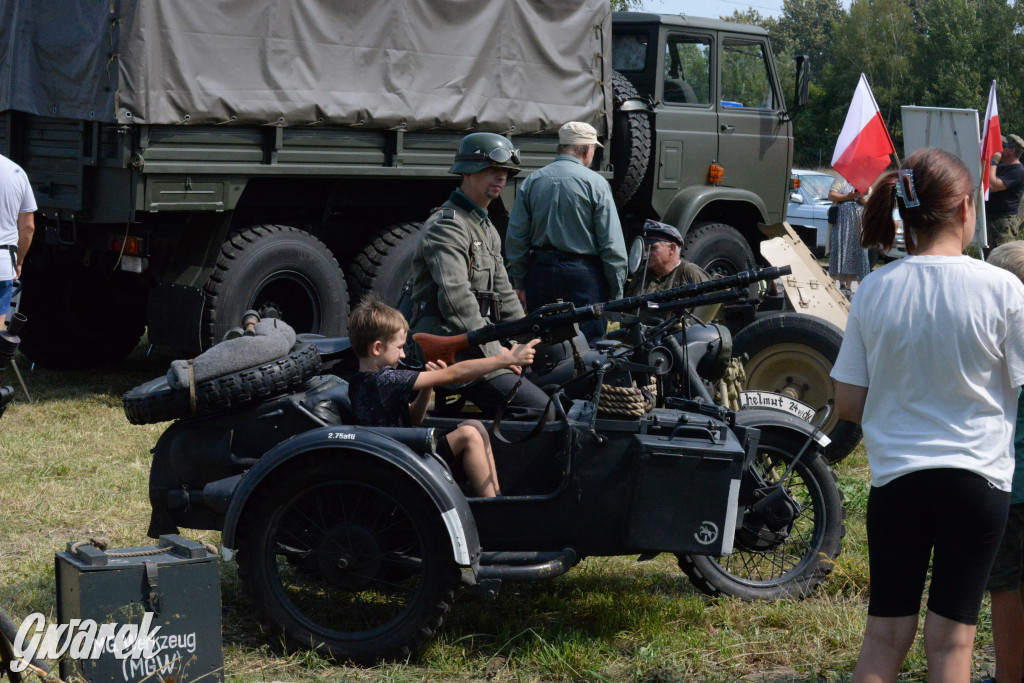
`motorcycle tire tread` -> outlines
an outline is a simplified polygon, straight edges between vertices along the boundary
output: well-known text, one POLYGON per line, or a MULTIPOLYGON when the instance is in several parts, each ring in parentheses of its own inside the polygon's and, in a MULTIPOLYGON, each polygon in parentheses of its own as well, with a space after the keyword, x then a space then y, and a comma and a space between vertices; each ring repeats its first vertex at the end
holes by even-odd
POLYGON ((195 392, 195 411, 191 410, 188 390, 171 388, 164 376, 138 386, 125 393, 122 398, 125 414, 131 424, 142 425, 202 415, 267 399, 301 387, 304 382, 321 371, 321 359, 315 347, 305 342, 297 342, 288 355, 269 362, 197 384, 195 392))

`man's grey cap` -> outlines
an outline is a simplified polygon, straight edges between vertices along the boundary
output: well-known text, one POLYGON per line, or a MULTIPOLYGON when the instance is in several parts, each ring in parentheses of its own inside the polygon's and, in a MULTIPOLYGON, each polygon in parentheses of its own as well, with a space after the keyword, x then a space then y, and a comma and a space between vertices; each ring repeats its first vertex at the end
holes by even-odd
POLYGON ((649 219, 645 221, 643 229, 644 237, 650 239, 669 241, 681 246, 683 245, 683 238, 677 229, 670 225, 649 219))
POLYGON ((1010 134, 1006 136, 1008 140, 1008 146, 1011 146, 1016 152, 1018 156, 1024 156, 1024 139, 1015 134, 1010 134))

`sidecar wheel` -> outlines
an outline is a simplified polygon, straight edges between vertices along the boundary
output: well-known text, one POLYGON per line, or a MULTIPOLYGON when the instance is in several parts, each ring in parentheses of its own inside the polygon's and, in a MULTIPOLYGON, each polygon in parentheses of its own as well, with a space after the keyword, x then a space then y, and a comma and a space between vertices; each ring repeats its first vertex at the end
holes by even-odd
POLYGON ((430 640, 449 609, 459 575, 441 516, 425 492, 404 476, 383 464, 349 458, 298 469, 270 490, 253 515, 245 521, 238 554, 239 574, 254 603, 272 628, 295 647, 312 649, 337 659, 367 662, 406 657, 430 640))
MULTIPOLYGON (((803 508, 789 524, 784 538, 775 542, 766 542, 758 534, 757 521, 751 514, 737 531, 734 553, 722 557, 687 555, 677 555, 679 566, 697 588, 712 596, 728 595, 747 600, 772 600, 784 598, 803 598, 809 596, 833 569, 833 559, 840 553, 845 532, 844 509, 836 475, 816 452, 808 450, 795 467, 787 486, 791 495, 803 508)), ((754 466, 767 483, 778 481, 803 445, 803 439, 798 435, 778 430, 763 430, 754 466)))
POLYGON ((205 414, 262 400, 299 388, 308 379, 320 372, 321 360, 315 347, 305 342, 298 342, 289 354, 279 359, 196 384, 195 411, 191 409, 188 389, 170 388, 165 375, 138 386, 123 395, 122 400, 126 416, 132 424, 146 424, 205 414))

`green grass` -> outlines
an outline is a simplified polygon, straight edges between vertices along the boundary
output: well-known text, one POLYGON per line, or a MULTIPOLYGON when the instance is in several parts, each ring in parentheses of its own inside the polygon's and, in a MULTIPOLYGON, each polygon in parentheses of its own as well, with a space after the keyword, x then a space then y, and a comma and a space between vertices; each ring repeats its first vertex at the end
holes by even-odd
MULTIPOLYGON (((861 448, 838 468, 847 506, 847 535, 834 572, 812 598, 799 602, 745 603, 730 599, 709 599, 693 588, 668 554, 640 564, 633 558, 590 558, 564 576, 548 582, 505 585, 497 598, 488 602, 460 593, 449 617, 434 640, 411 661, 364 667, 339 664, 305 651, 287 651, 254 618, 232 563, 222 563, 223 641, 226 671, 232 681, 540 681, 633 681, 653 683, 676 681, 847 681, 857 658, 866 610, 868 570, 864 517, 868 488, 868 467, 861 448)), ((71 541, 106 535, 115 547, 147 545, 149 452, 166 425, 131 426, 123 416, 119 396, 130 387, 166 372, 169 356, 144 357, 141 347, 118 369, 86 372, 29 371, 26 359, 17 358, 36 402, 29 405, 21 391, 0 424, 0 602, 16 621, 37 610, 56 621, 53 556, 71 541)), ((986 604, 979 629, 975 677, 987 676, 991 658, 991 635, 986 604)), ((925 680, 923 649, 918 641, 905 667, 902 680, 925 680)), ((187 537, 219 544, 219 534, 186 531, 187 537)))

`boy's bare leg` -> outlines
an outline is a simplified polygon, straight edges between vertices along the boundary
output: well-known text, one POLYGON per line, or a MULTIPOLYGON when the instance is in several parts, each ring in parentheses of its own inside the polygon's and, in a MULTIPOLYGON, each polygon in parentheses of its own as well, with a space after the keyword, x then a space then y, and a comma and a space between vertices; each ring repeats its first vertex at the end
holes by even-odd
POLYGON ((1022 657, 1024 657, 1024 603, 1021 592, 1024 588, 1008 591, 992 591, 991 596, 991 611, 993 638, 996 660, 996 680, 1001 681, 1020 681, 1022 673, 1022 657))
POLYGON ((470 420, 460 424, 460 426, 448 434, 447 438, 454 454, 461 459, 469 481, 476 495, 482 497, 493 497, 501 494, 492 452, 487 432, 479 421, 470 420))

